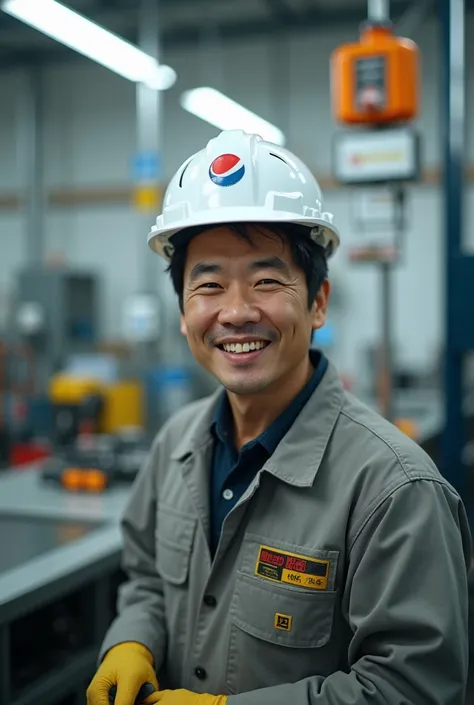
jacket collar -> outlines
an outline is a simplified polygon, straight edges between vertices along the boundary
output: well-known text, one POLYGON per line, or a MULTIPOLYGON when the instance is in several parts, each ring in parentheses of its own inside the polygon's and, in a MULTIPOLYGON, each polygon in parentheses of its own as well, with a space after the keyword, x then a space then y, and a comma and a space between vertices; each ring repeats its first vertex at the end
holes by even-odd
MULTIPOLYGON (((289 484, 299 487, 307 487, 312 485, 324 455, 329 440, 344 402, 344 391, 338 373, 330 362, 323 378, 294 423, 265 464, 263 469, 289 484)), ((221 392, 220 388, 204 401, 199 402, 199 411, 192 416, 172 454, 172 458, 181 461, 209 446, 213 439, 210 429, 215 411, 221 392)))
MULTIPOLYGON (((210 429, 215 411, 220 398, 221 390, 221 386, 217 390, 207 397, 193 404, 196 408, 196 413, 187 415, 186 420, 186 426, 180 430, 182 433, 181 437, 171 454, 171 458, 175 460, 182 461, 186 458, 202 448, 207 446, 213 439, 210 429)), ((178 424, 181 419, 178 412, 178 424)))

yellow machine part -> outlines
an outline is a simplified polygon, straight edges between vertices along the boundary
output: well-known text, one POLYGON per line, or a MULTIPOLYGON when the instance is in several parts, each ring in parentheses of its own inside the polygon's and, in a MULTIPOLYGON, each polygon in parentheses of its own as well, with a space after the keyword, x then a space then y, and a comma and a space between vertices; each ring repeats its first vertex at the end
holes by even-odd
POLYGON ((102 394, 104 389, 104 384, 95 379, 75 376, 62 373, 58 373, 51 378, 49 386, 49 396, 50 400, 53 404, 70 405, 78 404, 84 399, 92 394, 102 394))
POLYGON ((122 428, 129 427, 143 427, 144 421, 144 397, 143 388, 140 382, 133 380, 128 381, 124 380, 109 385, 103 389, 104 407, 101 417, 101 432, 109 434, 115 433, 122 428))

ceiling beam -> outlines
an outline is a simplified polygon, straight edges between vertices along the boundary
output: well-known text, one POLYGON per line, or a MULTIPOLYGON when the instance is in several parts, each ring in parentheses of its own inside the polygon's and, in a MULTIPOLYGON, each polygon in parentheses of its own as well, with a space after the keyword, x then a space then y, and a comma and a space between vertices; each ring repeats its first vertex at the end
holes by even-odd
MULTIPOLYGON (((343 13, 338 9, 324 9, 311 7, 303 13, 291 13, 291 21, 276 14, 266 20, 253 20, 219 23, 215 29, 219 37, 228 42, 235 42, 258 38, 262 39, 295 31, 301 33, 334 27, 353 26, 355 30, 366 18, 366 9, 364 5, 345 9, 343 13)), ((69 49, 58 44, 55 48, 4 49, 0 54, 0 70, 33 63, 48 64, 75 59, 80 61, 82 57, 69 49)), ((164 50, 199 46, 202 41, 202 27, 194 25, 180 25, 164 31, 162 38, 162 45, 164 50)), ((392 6, 392 20, 396 23, 412 4, 413 0, 401 0, 392 6)), ((1 35, 11 29, 10 17, 3 14, 0 20, 0 47, 1 45, 1 35)), ((137 43, 136 29, 122 35, 126 40, 137 43)), ((467 0, 468 9, 474 9, 474 0, 467 0)), ((16 29, 18 31, 18 22, 14 20, 16 29)))

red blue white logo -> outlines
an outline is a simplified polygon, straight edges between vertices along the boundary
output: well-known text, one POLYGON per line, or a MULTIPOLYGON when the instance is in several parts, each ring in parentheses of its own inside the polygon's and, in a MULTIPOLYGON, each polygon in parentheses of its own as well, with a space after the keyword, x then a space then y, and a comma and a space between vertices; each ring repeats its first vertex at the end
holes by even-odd
POLYGON ((219 156, 211 163, 209 170, 209 177, 215 184, 223 187, 235 185, 243 178, 245 171, 245 166, 240 158, 234 154, 227 153, 219 156))

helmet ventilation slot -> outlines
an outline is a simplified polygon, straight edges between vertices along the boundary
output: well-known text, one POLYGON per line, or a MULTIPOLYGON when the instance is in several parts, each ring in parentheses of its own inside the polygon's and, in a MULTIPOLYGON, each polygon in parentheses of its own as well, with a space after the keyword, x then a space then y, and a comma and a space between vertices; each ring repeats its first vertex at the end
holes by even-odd
POLYGON ((182 170, 179 180, 179 187, 182 188, 182 184, 184 175, 189 165, 191 160, 189 160, 182 170))
POLYGON ((276 154, 270 152, 269 155, 276 158, 280 160, 284 163, 287 164, 287 162, 280 156, 276 154))

